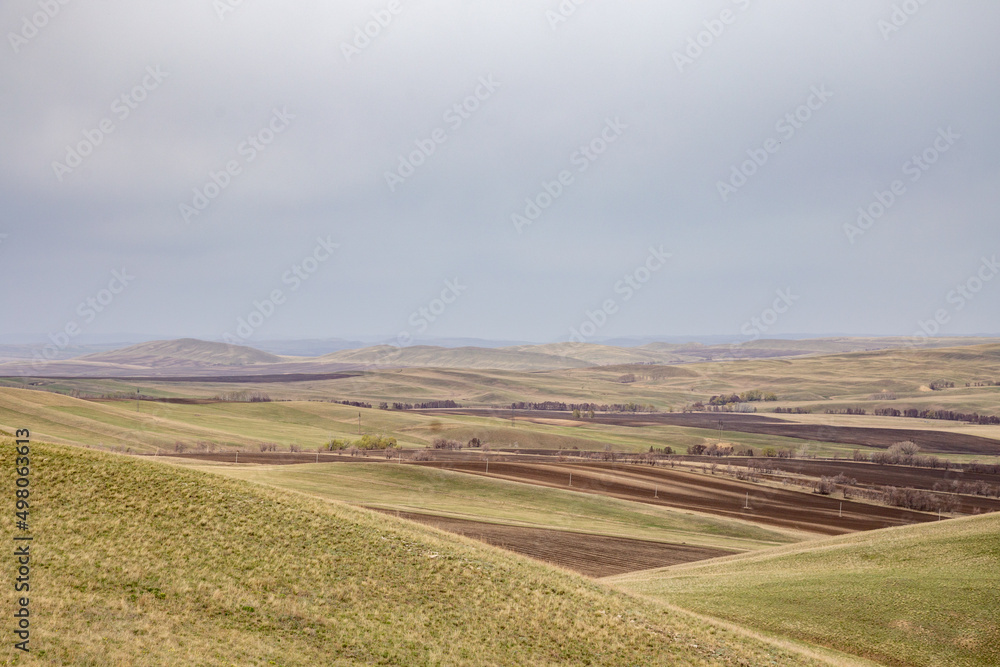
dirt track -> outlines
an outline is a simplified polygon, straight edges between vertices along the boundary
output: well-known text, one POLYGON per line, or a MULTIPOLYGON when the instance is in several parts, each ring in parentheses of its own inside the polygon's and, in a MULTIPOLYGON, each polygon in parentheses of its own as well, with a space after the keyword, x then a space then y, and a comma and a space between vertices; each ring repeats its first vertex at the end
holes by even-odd
MULTIPOLYGON (((937 518, 928 514, 901 509, 831 498, 814 494, 739 482, 727 477, 632 465, 555 463, 533 464, 532 463, 490 462, 488 476, 660 505, 752 521, 773 526, 830 535, 924 522, 937 518)), ((455 461, 447 463, 415 463, 486 476, 485 463, 455 461)))
MULTIPOLYGON (((634 427, 662 425, 706 429, 718 432, 720 420, 723 430, 777 436, 816 441, 884 448, 901 441, 908 440, 915 442, 923 452, 961 454, 1000 455, 1000 440, 958 433, 939 431, 800 424, 765 415, 730 413, 641 413, 637 414, 599 413, 587 422, 634 427)), ((516 419, 530 421, 573 418, 569 412, 521 410, 514 413, 516 419)), ((510 412, 499 412, 495 410, 450 409, 434 411, 438 414, 461 414, 491 417, 510 417, 510 412)))
POLYGON ((389 514, 402 517, 481 541, 563 567, 593 577, 604 577, 640 570, 673 565, 729 555, 736 552, 710 548, 586 534, 548 529, 511 526, 390 510, 378 510, 389 514))

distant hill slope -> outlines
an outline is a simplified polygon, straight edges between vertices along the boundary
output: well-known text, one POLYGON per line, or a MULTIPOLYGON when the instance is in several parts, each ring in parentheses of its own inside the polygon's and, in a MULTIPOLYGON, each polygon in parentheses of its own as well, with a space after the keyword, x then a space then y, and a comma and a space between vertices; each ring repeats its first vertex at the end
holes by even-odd
POLYGON ((765 631, 824 645, 891 665, 1000 665, 1000 597, 1000 513, 940 522, 874 531, 614 578, 613 583, 622 589, 664 600, 688 609, 765 631))
MULTIPOLYGON (((739 345, 717 345, 652 343, 638 347, 618 347, 586 343, 558 343, 495 348, 416 345, 405 347, 385 345, 356 349, 346 349, 315 357, 283 357, 250 347, 190 339, 151 342, 49 363, 28 362, 26 350, 19 350, 22 358, 4 362, 0 357, 0 376, 55 376, 202 375, 220 370, 236 374, 328 373, 353 368, 428 368, 523 371, 564 370, 604 366, 613 367, 635 365, 672 365, 704 362, 802 357, 896 349, 912 345, 912 340, 903 338, 845 338, 792 341, 782 340, 758 340, 739 345)), ((996 339, 943 338, 927 341, 914 351, 923 352, 950 345, 956 347, 997 343, 996 339)))
POLYGON ((158 341, 134 345, 113 351, 96 353, 80 357, 79 361, 95 364, 117 364, 149 368, 159 368, 167 366, 180 366, 194 364, 220 366, 241 366, 257 364, 271 364, 286 361, 282 357, 249 347, 187 338, 175 340, 158 341))
POLYGON ((639 348, 619 347, 585 343, 564 342, 539 345, 531 345, 502 348, 513 352, 526 352, 539 353, 569 359, 574 359, 589 365, 617 365, 641 363, 656 363, 663 360, 664 356, 639 348))
POLYGON ((429 346, 414 346, 402 348, 384 345, 358 350, 348 350, 326 355, 321 360, 343 364, 403 367, 422 367, 511 370, 547 370, 585 367, 593 364, 585 360, 533 351, 535 348, 476 348, 472 347, 448 348, 429 346))
MULTIPOLYGON (((156 462, 34 442, 31 490, 39 504, 31 509, 31 653, 16 664, 143 665, 317 665, 338 664, 427 665, 566 664, 619 665, 822 664, 796 651, 624 595, 584 579, 467 540, 376 513, 156 462)), ((0 531, 16 534, 13 511, 0 514, 0 531)), ((13 475, 3 475, 0 492, 13 498, 13 475)), ((15 609, 13 586, 4 586, 4 609, 15 609)), ((10 459, 12 442, 0 445, 10 459)))

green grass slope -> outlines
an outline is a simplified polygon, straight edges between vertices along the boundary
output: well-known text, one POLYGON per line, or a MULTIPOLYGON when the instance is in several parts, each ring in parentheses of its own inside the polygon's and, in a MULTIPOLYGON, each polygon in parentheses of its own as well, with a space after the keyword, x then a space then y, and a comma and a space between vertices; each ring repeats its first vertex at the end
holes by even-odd
MULTIPOLYGON (((1 655, 6 664, 142 665, 527 664, 754 664, 822 664, 794 648, 753 638, 740 631, 642 601, 551 568, 421 526, 345 505, 149 461, 62 446, 32 444, 32 652, 27 656, 6 645, 1 655)), ((6 536, 15 532, 13 511, 3 511, 0 526, 6 536)), ((2 475, 0 498, 13 498, 13 474, 2 475)), ((3 608, 13 609, 13 587, 3 586, 3 608)), ((0 444, 4 461, 13 462, 12 443, 0 444)), ((5 613, 4 633, 9 636, 11 620, 5 613)))
POLYGON ((622 500, 426 467, 388 463, 324 463, 286 466, 212 466, 212 470, 224 475, 290 490, 367 506, 425 513, 490 522, 738 550, 760 549, 796 541, 800 536, 745 522, 622 500))
POLYGON ((621 576, 611 580, 619 588, 764 631, 801 639, 892 665, 1000 665, 1000 513, 922 525, 882 530, 660 570, 621 576))

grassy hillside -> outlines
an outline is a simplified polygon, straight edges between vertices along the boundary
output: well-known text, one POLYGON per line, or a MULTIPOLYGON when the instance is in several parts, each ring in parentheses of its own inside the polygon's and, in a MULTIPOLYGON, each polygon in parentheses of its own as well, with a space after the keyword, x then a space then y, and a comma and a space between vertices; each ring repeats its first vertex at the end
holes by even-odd
POLYGON ((145 452, 172 450, 179 441, 192 450, 204 444, 222 448, 255 448, 263 442, 277 443, 285 449, 292 444, 313 449, 335 437, 357 437, 358 412, 363 412, 364 433, 390 433, 396 435, 404 446, 425 446, 431 437, 433 418, 415 414, 358 409, 327 402, 215 403, 200 405, 169 404, 141 401, 93 402, 48 392, 0 388, 0 425, 10 430, 29 422, 40 437, 58 442, 145 452))
POLYGON ((802 536, 744 522, 610 498, 600 498, 585 494, 431 468, 381 463, 330 463, 315 465, 265 466, 220 466, 211 469, 221 474, 281 488, 368 506, 511 524, 738 550, 758 549, 794 541, 802 536))
MULTIPOLYGON (((15 429, 18 424, 33 423, 40 436, 56 442, 139 452, 171 451, 179 441, 190 451, 204 447, 255 450, 263 442, 277 443, 283 450, 294 444, 310 451, 334 438, 357 438, 359 412, 362 416, 362 433, 394 435, 403 447, 426 447, 436 436, 466 441, 476 436, 494 447, 600 450, 608 443, 617 450, 639 452, 668 445, 683 453, 689 445, 717 442, 718 431, 676 426, 648 426, 641 428, 597 424, 589 421, 560 418, 510 422, 509 412, 499 411, 492 417, 433 414, 356 408, 323 401, 297 401, 262 403, 169 404, 146 401, 93 402, 44 391, 17 390, 0 387, 0 428, 15 429)), ((955 431, 1000 439, 1000 426, 966 426, 961 422, 828 415, 782 416, 800 422, 955 431)), ((741 446, 807 449, 812 455, 848 455, 857 446, 727 431, 724 440, 741 446)), ((232 391, 233 385, 219 385, 219 391, 232 391)), ((958 461, 971 456, 949 455, 958 461)))
POLYGON ((997 596, 1000 583, 1000 513, 943 522, 876 531, 688 565, 618 577, 613 583, 624 590, 652 597, 705 614, 761 630, 828 646, 892 665, 1000 665, 1000 601, 997 596))
MULTIPOLYGON (((8 659, 9 664, 146 665, 489 664, 734 664, 820 664, 797 651, 617 593, 583 579, 452 536, 364 510, 154 462, 71 448, 33 443, 31 525, 34 555, 31 584, 32 654, 8 659)), ((6 535, 14 533, 13 512, 0 512, 0 526, 6 535)), ((2 476, 2 497, 12 498, 13 475, 2 476)), ((13 609, 13 590, 4 586, 3 608, 13 609)), ((2 443, 4 461, 12 460, 11 442, 2 443)))
POLYGON ((325 361, 348 364, 406 367, 427 367, 481 369, 510 369, 526 371, 541 369, 575 368, 590 365, 587 361, 569 356, 562 356, 535 350, 534 345, 523 348, 485 348, 471 347, 449 348, 417 345, 403 348, 384 345, 356 350, 347 350, 331 353, 320 358, 325 361))
MULTIPOLYGON (((827 407, 893 407, 940 408, 1000 415, 1000 387, 964 387, 967 382, 1000 381, 1000 344, 946 348, 859 352, 786 359, 728 360, 678 365, 621 365, 534 371, 469 368, 408 368, 374 371, 339 379, 257 384, 143 383, 144 394, 173 393, 200 397, 250 386, 264 389, 274 398, 331 398, 412 403, 449 399, 471 406, 508 406, 515 401, 538 402, 546 401, 653 404, 662 410, 679 410, 697 400, 707 401, 712 395, 738 393, 752 388, 775 392, 780 401, 756 406, 763 411, 779 406, 804 406, 823 413, 827 407), (940 380, 954 382, 956 387, 932 392, 929 385, 940 380), (886 391, 896 395, 896 400, 873 397, 886 391), (634 381, 622 381, 626 376, 634 376, 634 381)), ((45 381, 62 390, 75 386, 94 391, 87 381, 45 381)), ((453 350, 457 363, 473 363, 464 350, 453 350)), ((422 358, 410 348, 414 363, 433 365, 433 358, 422 358)))
POLYGON ((79 361, 92 364, 103 363, 155 368, 190 363, 229 366, 239 366, 251 364, 265 364, 283 362, 282 357, 249 347, 194 339, 178 339, 137 344, 117 350, 97 353, 81 357, 79 361))

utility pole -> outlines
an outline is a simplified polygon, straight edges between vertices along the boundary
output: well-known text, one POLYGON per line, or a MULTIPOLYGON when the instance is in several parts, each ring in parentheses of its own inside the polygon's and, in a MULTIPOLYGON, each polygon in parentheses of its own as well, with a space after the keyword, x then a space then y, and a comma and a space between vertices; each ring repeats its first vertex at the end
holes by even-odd
POLYGON ((749 506, 749 494, 747 491, 745 505, 744 509, 750 509, 749 506))
POLYGON ((843 504, 842 500, 840 503, 839 518, 842 518, 843 514, 842 515, 843 504))
POLYGON ((572 486, 572 474, 570 471, 569 476, 569 486, 572 486))
POLYGON ((360 437, 361 433, 361 414, 359 411, 358 416, 358 434, 360 437))

